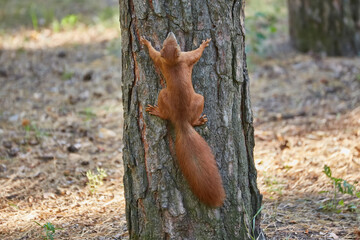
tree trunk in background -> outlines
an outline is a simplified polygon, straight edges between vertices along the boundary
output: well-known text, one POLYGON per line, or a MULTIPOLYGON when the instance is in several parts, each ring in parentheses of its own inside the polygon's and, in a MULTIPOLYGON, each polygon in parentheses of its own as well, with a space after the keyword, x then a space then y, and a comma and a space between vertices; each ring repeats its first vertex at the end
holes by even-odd
POLYGON ((249 83, 244 50, 244 1, 166 0, 141 1, 129 0, 120 0, 120 15, 122 46, 122 72, 124 115, 124 180, 128 228, 131 239, 230 239, 248 239, 252 234, 259 235, 259 217, 253 220, 261 205, 261 199, 256 182, 256 172, 253 156, 254 139, 253 134, 253 118, 250 104, 249 83), (217 161, 227 196, 223 208, 211 209, 200 203, 190 190, 188 185, 178 167, 176 159, 173 157, 174 139, 172 127, 166 122, 145 112, 146 104, 155 104, 160 90, 165 82, 149 57, 147 49, 139 44, 140 36, 145 36, 158 51, 169 31, 174 32, 183 51, 188 51, 197 48, 203 39, 212 38, 210 46, 206 48, 202 57, 193 69, 193 80, 195 91, 205 96, 205 107, 204 112, 208 117, 207 125, 195 128, 206 140, 212 149, 217 161))
POLYGON ((346 56, 360 56, 360 0, 288 0, 290 37, 293 44, 297 49, 303 52, 311 51, 318 52, 323 52, 329 55, 346 56))

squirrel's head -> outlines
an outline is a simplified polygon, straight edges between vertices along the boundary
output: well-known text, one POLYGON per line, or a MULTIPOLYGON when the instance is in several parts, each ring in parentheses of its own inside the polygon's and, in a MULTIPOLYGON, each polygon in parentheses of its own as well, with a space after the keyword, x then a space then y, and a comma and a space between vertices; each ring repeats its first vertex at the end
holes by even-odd
POLYGON ((178 45, 177 40, 175 36, 171 31, 163 43, 163 47, 160 52, 162 57, 169 63, 175 63, 179 57, 181 52, 180 46, 178 45))

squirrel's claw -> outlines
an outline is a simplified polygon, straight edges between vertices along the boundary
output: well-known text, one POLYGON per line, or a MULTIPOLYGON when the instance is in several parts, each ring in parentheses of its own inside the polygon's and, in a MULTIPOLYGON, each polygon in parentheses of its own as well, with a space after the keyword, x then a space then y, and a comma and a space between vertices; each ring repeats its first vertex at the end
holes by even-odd
POLYGON ((146 45, 149 41, 143 36, 140 37, 140 42, 142 45, 146 45))
POLYGON ((202 41, 202 45, 206 46, 205 47, 209 46, 209 42, 211 41, 211 37, 209 40, 209 38, 207 39, 202 41))

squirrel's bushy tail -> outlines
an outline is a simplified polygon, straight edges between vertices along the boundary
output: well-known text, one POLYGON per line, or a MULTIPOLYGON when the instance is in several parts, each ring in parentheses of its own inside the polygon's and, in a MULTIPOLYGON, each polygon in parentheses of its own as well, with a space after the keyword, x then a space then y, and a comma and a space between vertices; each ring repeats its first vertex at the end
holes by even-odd
POLYGON ((175 123, 176 135, 175 149, 178 161, 181 170, 186 179, 189 184, 192 191, 202 202, 212 207, 218 207, 223 204, 225 197, 225 192, 222 183, 221 177, 213 154, 210 147, 206 142, 195 130, 188 122, 183 123, 175 123))

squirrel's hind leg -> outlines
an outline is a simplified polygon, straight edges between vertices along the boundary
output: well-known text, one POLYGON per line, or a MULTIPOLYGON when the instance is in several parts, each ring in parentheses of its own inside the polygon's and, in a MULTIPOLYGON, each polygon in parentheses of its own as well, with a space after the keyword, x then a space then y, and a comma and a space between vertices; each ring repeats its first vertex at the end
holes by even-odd
POLYGON ((198 119, 196 120, 192 123, 192 126, 199 126, 205 124, 208 120, 205 114, 203 115, 198 119))
POLYGON ((149 105, 147 106, 146 111, 153 115, 157 116, 165 120, 168 120, 169 118, 169 111, 167 96, 167 89, 165 88, 160 91, 158 98, 158 106, 154 105, 156 106, 149 105))
POLYGON ((191 117, 191 125, 193 126, 197 126, 205 124, 207 122, 207 118, 206 115, 201 115, 203 111, 204 105, 204 98, 202 95, 198 94, 196 94, 194 99, 192 102, 192 110, 191 112, 193 113, 191 117))

